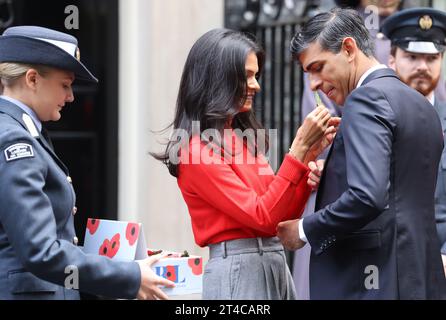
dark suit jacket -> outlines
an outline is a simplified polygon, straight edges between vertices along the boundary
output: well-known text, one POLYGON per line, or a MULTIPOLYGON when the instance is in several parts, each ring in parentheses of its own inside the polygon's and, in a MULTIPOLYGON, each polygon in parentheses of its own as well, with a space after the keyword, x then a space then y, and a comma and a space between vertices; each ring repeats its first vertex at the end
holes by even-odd
MULTIPOLYGON (((441 252, 446 255, 446 147, 442 154, 438 172, 437 185, 435 195, 435 213, 437 226, 437 230, 441 245, 441 252)), ((446 131, 446 103, 440 102, 436 98, 434 106, 439 116, 442 126, 444 136, 446 131)))
POLYGON ((316 201, 316 213, 303 219, 303 227, 312 249, 310 265, 310 294, 312 299, 428 299, 444 297, 445 281, 439 252, 440 248, 435 228, 434 205, 434 195, 438 165, 443 147, 443 141, 440 122, 436 113, 425 97, 402 83, 391 69, 381 69, 375 71, 367 77, 362 85, 351 93, 345 103, 342 122, 329 154, 316 201))
POLYGON ((79 291, 66 289, 65 285, 68 275, 74 275, 73 266, 77 268, 79 277, 79 289, 85 292, 112 297, 135 298, 140 285, 140 267, 134 262, 118 262, 99 255, 85 255, 79 247, 72 244, 75 233, 72 213, 75 202, 75 195, 67 169, 56 155, 42 136, 34 137, 28 131, 22 117, 24 113, 18 106, 0 98, 0 299, 79 299, 79 291), (19 144, 24 145, 22 153, 8 151, 10 147, 19 144), (11 158, 13 153, 22 157, 11 158))

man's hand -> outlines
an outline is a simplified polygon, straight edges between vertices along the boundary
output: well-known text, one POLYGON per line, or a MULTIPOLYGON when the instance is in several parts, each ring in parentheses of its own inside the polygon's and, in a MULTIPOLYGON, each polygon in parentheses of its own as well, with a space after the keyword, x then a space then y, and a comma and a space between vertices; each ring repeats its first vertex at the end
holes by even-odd
POLYGON ((318 188, 324 165, 325 160, 320 159, 322 160, 317 160, 316 162, 312 161, 308 163, 308 166, 311 171, 309 175, 307 183, 313 189, 311 190, 315 190, 318 188))
POLYGON ((174 287, 175 285, 173 282, 158 276, 157 276, 150 267, 163 257, 163 255, 155 255, 146 259, 137 261, 139 264, 141 272, 141 285, 137 295, 137 299, 144 300, 165 300, 169 298, 158 286, 174 287))
POLYGON ((302 248, 306 243, 300 239, 299 234, 299 230, 298 225, 299 219, 295 219, 297 220, 292 220, 280 222, 277 227, 277 235, 281 241, 284 247, 289 250, 296 250, 302 248))

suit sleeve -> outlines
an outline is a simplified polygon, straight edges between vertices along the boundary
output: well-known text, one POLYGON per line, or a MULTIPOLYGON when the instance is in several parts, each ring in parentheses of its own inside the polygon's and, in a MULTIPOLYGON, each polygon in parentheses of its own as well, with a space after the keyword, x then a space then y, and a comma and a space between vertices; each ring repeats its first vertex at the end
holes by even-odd
POLYGON ((299 217, 302 213, 311 191, 307 184, 309 169, 291 156, 287 154, 278 172, 268 186, 264 194, 258 194, 254 189, 239 178, 229 164, 225 163, 215 156, 212 164, 192 164, 182 165, 180 169, 180 187, 186 192, 192 192, 218 210, 226 214, 243 225, 266 233, 275 234, 277 224, 282 221, 299 217))
POLYGON ((45 183, 48 173, 48 165, 38 152, 36 141, 20 132, 10 131, 0 139, 2 151, 10 145, 17 143, 24 143, 33 147, 34 156, 7 162, 4 154, 0 154, 0 222, 17 257, 26 269, 41 279, 63 286, 67 275, 65 271, 68 266, 75 266, 78 270, 80 291, 116 298, 135 298, 140 285, 140 271, 137 262, 117 262, 101 256, 83 254, 81 249, 70 242, 61 238, 57 233, 56 223, 51 202, 43 190, 48 187, 45 183))
POLYGON ((322 253, 326 248, 328 239, 342 238, 345 234, 360 229, 376 218, 388 205, 390 181, 390 164, 395 126, 395 115, 383 93, 376 89, 369 87, 360 87, 353 92, 346 102, 343 115, 342 128, 343 139, 345 146, 348 189, 334 202, 303 220, 303 229, 312 248, 316 254, 322 253))

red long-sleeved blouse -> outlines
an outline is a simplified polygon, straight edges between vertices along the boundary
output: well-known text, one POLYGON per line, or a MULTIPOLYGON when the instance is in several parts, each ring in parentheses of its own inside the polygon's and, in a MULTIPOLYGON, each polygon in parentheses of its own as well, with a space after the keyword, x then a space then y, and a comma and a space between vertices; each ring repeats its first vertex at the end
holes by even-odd
POLYGON ((221 152, 214 152, 196 137, 191 138, 187 152, 189 156, 188 161, 182 161, 179 166, 178 184, 189 210, 195 240, 198 245, 203 247, 213 243, 234 239, 276 236, 276 225, 281 221, 300 218, 311 191, 307 183, 309 168, 288 154, 285 157, 276 175, 263 156, 256 157, 249 152, 245 144, 233 134, 234 150, 239 147, 242 153, 235 151, 232 156, 222 156, 221 152))

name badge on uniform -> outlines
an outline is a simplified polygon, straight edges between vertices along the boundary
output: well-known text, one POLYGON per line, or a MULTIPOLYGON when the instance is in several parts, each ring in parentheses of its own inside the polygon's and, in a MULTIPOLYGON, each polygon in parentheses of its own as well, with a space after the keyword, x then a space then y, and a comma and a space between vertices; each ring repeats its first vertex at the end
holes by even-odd
POLYGON ((4 150, 5 158, 6 156, 6 161, 8 162, 19 159, 26 158, 34 157, 34 155, 33 150, 31 145, 23 143, 19 143, 11 146, 4 150))

